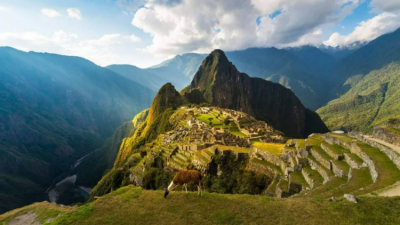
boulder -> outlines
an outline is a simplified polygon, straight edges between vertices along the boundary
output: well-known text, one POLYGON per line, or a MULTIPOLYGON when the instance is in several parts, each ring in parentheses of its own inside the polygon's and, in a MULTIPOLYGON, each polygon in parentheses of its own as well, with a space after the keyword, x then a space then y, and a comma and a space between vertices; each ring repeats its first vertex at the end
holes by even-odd
POLYGON ((354 195, 346 194, 344 194, 344 198, 348 201, 352 202, 357 203, 357 200, 354 195))

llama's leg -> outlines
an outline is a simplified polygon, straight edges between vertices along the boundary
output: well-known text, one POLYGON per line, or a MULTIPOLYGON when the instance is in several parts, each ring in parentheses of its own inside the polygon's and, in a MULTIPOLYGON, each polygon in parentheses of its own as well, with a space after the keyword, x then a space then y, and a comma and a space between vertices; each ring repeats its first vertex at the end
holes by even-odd
POLYGON ((187 194, 187 184, 184 184, 185 190, 187 194))
POLYGON ((177 185, 172 182, 171 182, 169 186, 168 187, 168 191, 172 191, 179 185, 177 185))

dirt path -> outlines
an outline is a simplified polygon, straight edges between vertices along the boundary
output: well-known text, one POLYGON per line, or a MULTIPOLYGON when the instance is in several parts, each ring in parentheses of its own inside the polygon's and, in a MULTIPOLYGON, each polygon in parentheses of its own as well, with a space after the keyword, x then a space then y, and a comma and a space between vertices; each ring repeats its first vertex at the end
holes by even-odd
POLYGON ((400 196, 400 182, 397 182, 397 183, 393 185, 386 188, 377 194, 380 196, 391 197, 396 196, 400 196))
POLYGON ((364 135, 365 138, 376 142, 386 146, 390 148, 400 154, 400 147, 389 143, 379 139, 373 138, 372 136, 364 135))
POLYGON ((29 213, 22 215, 16 217, 11 220, 8 224, 9 225, 40 225, 39 222, 36 221, 36 217, 37 217, 36 213, 30 212, 29 213))

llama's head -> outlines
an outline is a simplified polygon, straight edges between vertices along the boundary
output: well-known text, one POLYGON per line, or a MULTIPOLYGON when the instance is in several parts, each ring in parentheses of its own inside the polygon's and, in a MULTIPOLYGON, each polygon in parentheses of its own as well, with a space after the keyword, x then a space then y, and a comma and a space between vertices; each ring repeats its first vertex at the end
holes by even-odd
POLYGON ((165 191, 164 196, 165 199, 168 195, 169 193, 168 187, 165 191))

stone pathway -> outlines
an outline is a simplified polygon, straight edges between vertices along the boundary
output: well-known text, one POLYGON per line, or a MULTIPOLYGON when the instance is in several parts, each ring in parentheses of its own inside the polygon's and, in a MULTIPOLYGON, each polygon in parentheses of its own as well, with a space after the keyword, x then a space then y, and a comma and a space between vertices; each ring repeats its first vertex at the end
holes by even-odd
POLYGON ((364 135, 365 138, 378 143, 386 146, 390 148, 400 154, 400 147, 389 143, 379 139, 373 138, 373 137, 368 135, 364 135))

